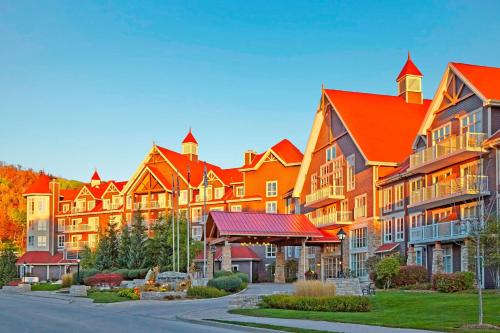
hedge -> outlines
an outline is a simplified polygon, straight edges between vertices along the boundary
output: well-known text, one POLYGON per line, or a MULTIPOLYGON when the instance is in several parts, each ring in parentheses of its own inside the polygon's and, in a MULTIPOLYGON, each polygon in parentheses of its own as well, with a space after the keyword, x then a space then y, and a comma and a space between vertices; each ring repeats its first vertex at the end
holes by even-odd
POLYGON ((473 272, 458 272, 449 274, 447 273, 438 273, 433 275, 432 279, 432 283, 433 289, 443 292, 448 293, 472 289, 474 285, 475 278, 473 272))
POLYGON ((247 283, 249 282, 249 278, 248 274, 241 272, 236 272, 234 275, 240 278, 243 282, 243 283, 247 283))
POLYGON ((217 289, 217 288, 205 286, 194 286, 196 287, 191 287, 187 292, 187 296, 193 298, 215 298, 225 296, 229 294, 226 291, 217 289))
POLYGON ((428 282, 428 277, 426 268, 422 266, 416 265, 409 265, 400 267, 398 274, 394 277, 393 281, 394 285, 399 287, 425 283, 428 282))
POLYGON ((243 286, 243 281, 238 277, 234 275, 230 275, 232 276, 224 276, 212 279, 208 281, 207 285, 208 287, 212 287, 229 292, 233 292, 241 290, 243 286))
POLYGON ((115 287, 120 286, 121 283, 123 279, 121 275, 112 273, 100 273, 88 278, 84 279, 85 285, 94 286, 106 286, 115 287))
POLYGON ((232 276, 234 273, 232 271, 220 270, 215 272, 214 273, 213 275, 215 279, 216 278, 227 276, 232 276))
POLYGON ((267 308, 286 309, 290 310, 309 311, 336 312, 366 312, 370 311, 370 302, 368 298, 363 296, 325 296, 317 297, 277 294, 273 295, 264 296, 260 304, 261 307, 267 308))

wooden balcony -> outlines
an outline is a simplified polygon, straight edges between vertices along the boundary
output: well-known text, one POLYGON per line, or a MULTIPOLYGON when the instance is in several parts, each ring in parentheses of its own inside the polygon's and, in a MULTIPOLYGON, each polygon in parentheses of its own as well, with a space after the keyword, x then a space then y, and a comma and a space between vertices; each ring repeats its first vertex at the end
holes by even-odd
POLYGON ((339 200, 343 200, 345 198, 344 193, 344 186, 335 186, 329 185, 318 190, 310 194, 306 195, 306 201, 305 206, 315 208, 324 206, 332 203, 339 200))
POLYGON ((410 201, 409 208, 418 207, 422 209, 428 209, 456 202, 475 198, 481 195, 489 195, 488 186, 488 180, 487 176, 482 176, 471 175, 463 177, 452 179, 434 184, 415 191, 410 196, 410 201))
POLYGON ((464 239, 470 235, 471 231, 471 227, 470 222, 457 220, 456 221, 436 223, 431 225, 422 226, 413 228, 410 228, 410 237, 409 242, 413 244, 424 243, 430 243, 438 241, 448 241, 464 239))
POLYGON ((480 155, 486 151, 482 148, 482 144, 486 137, 486 134, 482 133, 463 133, 465 134, 451 136, 445 140, 433 146, 414 153, 410 157, 410 166, 408 171, 414 173, 428 173, 440 169, 449 165, 461 162, 480 155))
POLYGON ((315 226, 320 227, 336 225, 348 225, 352 224, 354 220, 353 217, 352 211, 340 211, 316 217, 311 218, 310 220, 315 226))
POLYGON ((62 231, 65 233, 69 233, 88 232, 96 232, 98 231, 98 227, 97 225, 89 224, 78 224, 76 225, 65 225, 62 231))

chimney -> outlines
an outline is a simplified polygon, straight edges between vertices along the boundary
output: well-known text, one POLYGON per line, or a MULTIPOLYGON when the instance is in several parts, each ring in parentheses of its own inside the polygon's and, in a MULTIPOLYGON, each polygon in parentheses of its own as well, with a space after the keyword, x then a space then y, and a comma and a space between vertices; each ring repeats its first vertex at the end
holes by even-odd
POLYGON ((244 154, 244 165, 248 165, 252 163, 253 160, 256 155, 256 152, 253 150, 246 150, 244 154))

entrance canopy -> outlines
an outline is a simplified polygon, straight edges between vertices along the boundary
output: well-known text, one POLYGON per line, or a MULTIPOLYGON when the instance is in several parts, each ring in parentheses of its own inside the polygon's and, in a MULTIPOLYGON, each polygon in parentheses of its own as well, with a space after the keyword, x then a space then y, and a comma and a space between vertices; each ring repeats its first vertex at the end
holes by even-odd
POLYGON ((207 220, 207 242, 213 245, 226 242, 233 243, 263 244, 268 243, 280 246, 286 246, 301 245, 303 241, 307 242, 312 241, 317 245, 321 245, 323 238, 325 243, 339 242, 337 238, 331 235, 327 235, 311 223, 305 215, 293 214, 272 214, 249 212, 235 212, 211 211, 207 220))

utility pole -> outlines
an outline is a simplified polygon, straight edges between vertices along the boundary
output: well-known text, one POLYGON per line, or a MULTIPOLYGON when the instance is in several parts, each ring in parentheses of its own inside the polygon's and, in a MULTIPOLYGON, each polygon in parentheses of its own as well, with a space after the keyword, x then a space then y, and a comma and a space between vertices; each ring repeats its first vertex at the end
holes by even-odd
POLYGON ((172 175, 172 210, 171 208, 172 216, 172 222, 171 220, 172 226, 172 271, 175 271, 175 261, 176 263, 175 254, 176 256, 175 249, 175 179, 173 173, 172 175))
POLYGON ((204 162, 203 182, 204 186, 203 211, 203 228, 204 250, 203 272, 204 279, 205 278, 207 277, 207 250, 206 229, 206 200, 207 188, 208 184, 207 173, 206 162, 204 162))
POLYGON ((177 226, 177 272, 180 272, 180 227, 179 223, 180 219, 180 206, 179 202, 180 194, 180 182, 178 174, 177 175, 177 195, 178 199, 177 206, 178 211, 177 226))
POLYGON ((190 186, 190 166, 188 163, 187 172, 187 183, 188 188, 187 199, 187 204, 186 225, 186 246, 187 260, 186 270, 187 274, 189 272, 190 262, 190 232, 191 234, 190 225, 190 201, 191 197, 190 186))

